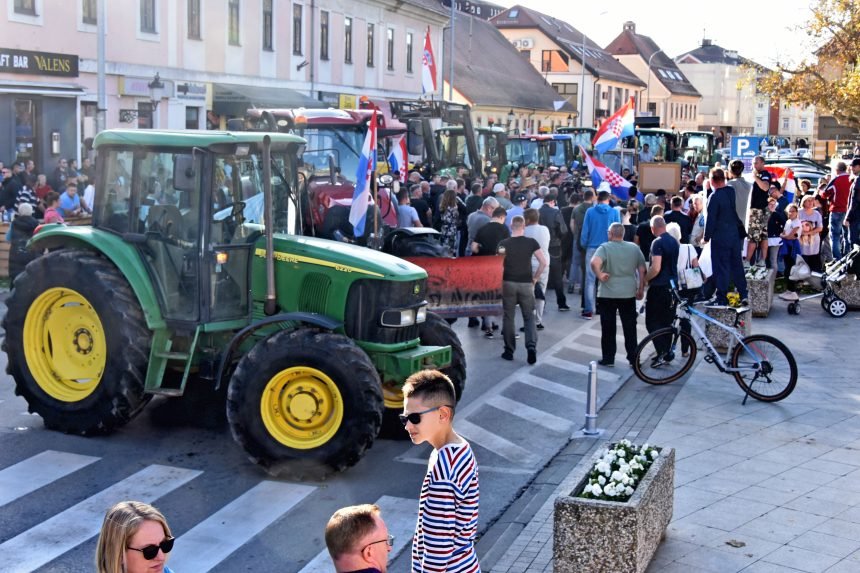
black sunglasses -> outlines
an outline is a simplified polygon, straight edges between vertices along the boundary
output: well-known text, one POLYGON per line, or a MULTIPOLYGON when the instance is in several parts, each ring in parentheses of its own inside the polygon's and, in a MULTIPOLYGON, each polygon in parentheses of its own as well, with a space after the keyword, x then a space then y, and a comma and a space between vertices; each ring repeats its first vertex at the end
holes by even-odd
POLYGON ((131 547, 127 547, 127 549, 141 552, 144 559, 147 560, 153 560, 158 554, 159 550, 166 554, 170 552, 174 546, 175 538, 173 537, 165 538, 159 545, 148 545, 140 549, 131 547))
POLYGON ((443 407, 448 407, 453 409, 453 407, 449 405, 442 405, 421 412, 417 412, 411 413, 407 415, 400 414, 399 417, 400 421, 405 427, 408 421, 414 425, 420 424, 421 420, 421 415, 432 412, 438 410, 443 407))

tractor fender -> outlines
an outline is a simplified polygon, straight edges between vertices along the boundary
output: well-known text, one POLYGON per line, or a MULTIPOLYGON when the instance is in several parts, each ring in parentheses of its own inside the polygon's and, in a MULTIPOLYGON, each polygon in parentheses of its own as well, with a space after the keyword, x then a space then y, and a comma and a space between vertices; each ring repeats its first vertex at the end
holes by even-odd
POLYGON ((159 302, 150 277, 135 247, 127 243, 115 234, 85 226, 48 225, 39 230, 28 244, 28 248, 41 250, 63 248, 84 249, 98 253, 112 262, 129 283, 142 308, 147 326, 151 330, 167 328, 160 310, 159 302))
POLYGON ((256 322, 242 329, 234 335, 221 357, 216 375, 216 391, 220 388, 227 365, 232 361, 232 357, 236 349, 250 336, 259 329, 281 322, 297 322, 319 327, 332 332, 342 326, 342 322, 320 314, 305 312, 289 312, 271 316, 256 322))

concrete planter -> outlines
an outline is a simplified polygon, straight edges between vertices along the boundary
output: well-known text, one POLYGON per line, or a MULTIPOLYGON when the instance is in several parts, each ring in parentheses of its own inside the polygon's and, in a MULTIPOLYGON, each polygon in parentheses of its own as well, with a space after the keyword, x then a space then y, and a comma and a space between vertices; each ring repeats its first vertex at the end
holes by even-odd
POLYGON ((773 300, 776 272, 774 269, 768 269, 766 276, 762 279, 753 279, 747 278, 747 283, 749 294, 750 305, 752 316, 757 317, 767 317, 771 308, 773 300))
POLYGON ((581 492, 597 456, 582 468, 582 476, 571 495, 557 498, 554 505, 554 573, 600 572, 641 573, 645 571, 659 544, 672 517, 673 506, 675 454, 673 448, 663 448, 660 456, 648 470, 628 502, 614 502, 573 497, 581 492))
MULTIPOLYGON (((728 349, 729 345, 734 346, 735 340, 728 332, 706 322, 705 329, 708 337, 718 351, 724 352, 728 349)), ((725 307, 704 308, 707 315, 726 325, 730 326, 734 325, 736 313, 734 309, 725 307)), ((738 327, 745 337, 751 335, 752 314, 750 308, 739 314, 740 318, 743 322, 743 326, 738 327)))

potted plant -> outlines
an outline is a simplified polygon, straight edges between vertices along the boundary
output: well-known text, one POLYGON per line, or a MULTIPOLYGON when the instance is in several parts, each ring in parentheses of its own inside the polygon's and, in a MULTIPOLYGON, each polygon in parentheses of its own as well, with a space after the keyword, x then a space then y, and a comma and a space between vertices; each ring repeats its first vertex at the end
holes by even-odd
POLYGON ((658 448, 647 444, 638 446, 626 440, 601 448, 583 470, 572 494, 556 498, 554 517, 554 573, 569 573, 585 571, 644 572, 662 538, 672 516, 674 488, 674 450, 670 448, 658 448))
POLYGON ((752 266, 746 272, 746 279, 748 288, 750 305, 752 316, 757 317, 767 317, 773 302, 776 272, 774 269, 768 269, 764 267, 752 266))

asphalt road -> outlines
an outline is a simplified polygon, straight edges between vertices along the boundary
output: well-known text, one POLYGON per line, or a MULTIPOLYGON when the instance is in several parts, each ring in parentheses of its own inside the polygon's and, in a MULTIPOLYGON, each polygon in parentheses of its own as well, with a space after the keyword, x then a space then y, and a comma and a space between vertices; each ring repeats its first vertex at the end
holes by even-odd
MULTIPOLYGON (((224 424, 200 428, 201 421, 214 417, 196 406, 157 397, 141 415, 120 431, 107 437, 83 438, 44 430, 40 417, 28 414, 25 401, 14 395, 13 380, 0 374, 0 573, 30 571, 91 572, 96 538, 105 509, 117 500, 136 499, 152 502, 165 513, 178 539, 169 565, 178 573, 264 571, 307 573, 332 570, 325 553, 323 528, 330 515, 341 506, 369 502, 379 503, 396 539, 389 571, 408 571, 409 547, 429 446, 413 447, 408 441, 378 440, 359 465, 321 482, 292 482, 274 479, 249 462, 224 424)), ((550 302, 540 335, 538 364, 528 367, 521 345, 513 362, 501 361, 502 339, 486 340, 479 329, 468 329, 463 319, 454 326, 466 349, 468 368, 467 386, 454 425, 471 442, 479 462, 481 481, 480 528, 483 532, 511 504, 537 473, 566 443, 583 422, 588 360, 599 359, 599 322, 581 320, 576 312, 558 313, 550 302)), ((621 367, 601 373, 601 404, 610 397, 631 371, 621 367)), ((0 354, 0 366, 5 373, 5 355, 0 354)))

